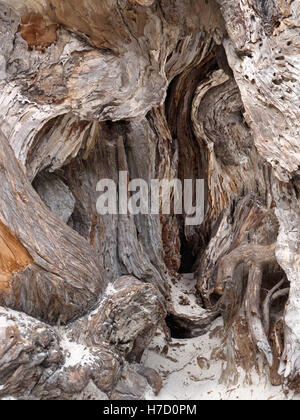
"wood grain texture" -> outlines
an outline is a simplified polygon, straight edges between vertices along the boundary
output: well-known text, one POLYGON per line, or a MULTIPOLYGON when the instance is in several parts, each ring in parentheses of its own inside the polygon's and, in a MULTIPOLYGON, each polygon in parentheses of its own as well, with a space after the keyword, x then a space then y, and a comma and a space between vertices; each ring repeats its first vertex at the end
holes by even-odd
MULTIPOLYGON (((27 264, 22 266, 22 270, 12 271, 10 288, 1 294, 1 302, 6 306, 23 311, 31 315, 49 322, 60 322, 64 323, 88 310, 97 300, 104 285, 97 263, 95 255, 87 242, 74 231, 69 228, 47 209, 27 179, 15 157, 13 152, 2 132, 0 138, 1 186, 0 193, 1 197, 0 214, 1 223, 13 232, 25 249, 21 248, 22 252, 27 256, 27 264)), ((11 244, 11 239, 8 235, 7 245, 11 244)))
POLYGON ((282 383, 285 377, 290 385, 299 390, 300 359, 299 250, 300 239, 299 184, 299 82, 299 2, 290 0, 101 0, 0 0, 0 304, 9 308, 4 318, 13 316, 12 337, 20 337, 19 326, 31 316, 25 335, 29 345, 14 340, 20 359, 1 374, 5 352, 10 348, 10 332, 3 329, 0 344, 0 383, 5 385, 5 394, 38 398, 70 398, 85 389, 90 380, 111 399, 142 398, 150 381, 158 390, 161 384, 156 372, 145 371, 141 365, 136 372, 129 363, 138 362, 158 326, 167 315, 171 333, 187 337, 200 336, 218 314, 222 314, 227 345, 227 364, 222 379, 236 381, 239 365, 248 371, 256 364, 258 351, 271 366, 271 382, 282 383), (119 170, 128 171, 129 179, 205 179, 205 217, 201 226, 187 226, 184 215, 99 215, 96 209, 98 181, 104 177, 117 181, 119 170), (179 280, 184 272, 196 273, 199 309, 207 309, 203 316, 185 317, 175 311, 170 293, 172 281, 179 280), (59 371, 62 366, 60 345, 63 341, 61 334, 68 334, 77 346, 84 345, 93 361, 90 373, 81 365, 59 371), (26 363, 33 346, 36 328, 42 327, 53 340, 37 346, 31 355, 35 367, 31 373, 26 363), (274 287, 283 279, 277 301, 271 306, 274 287), (40 359, 50 364, 50 377, 45 378, 44 366, 40 359), (55 328, 49 324, 68 324, 55 328), (261 310, 265 301, 267 310, 261 310))

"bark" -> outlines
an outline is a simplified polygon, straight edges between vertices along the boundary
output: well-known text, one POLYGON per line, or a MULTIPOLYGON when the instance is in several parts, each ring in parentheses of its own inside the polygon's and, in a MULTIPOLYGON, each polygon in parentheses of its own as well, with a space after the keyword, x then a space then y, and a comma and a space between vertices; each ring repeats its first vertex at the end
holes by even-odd
POLYGON ((94 252, 86 241, 63 223, 48 210, 39 197, 24 174, 15 156, 4 135, 0 132, 1 192, 1 208, 0 212, 1 226, 1 235, 4 251, 2 258, 1 277, 1 304, 23 312, 50 323, 65 323, 79 316, 89 309, 96 303, 104 284, 94 252), (8 235, 9 241, 5 242, 8 235), (9 253, 9 258, 5 257, 9 253))
POLYGON ((153 286, 142 283, 136 279, 128 276, 119 279, 112 285, 94 311, 89 315, 64 327, 52 327, 24 314, 7 309, 1 308, 0 317, 1 342, 0 349, 1 358, 0 369, 1 386, 0 393, 1 398, 12 396, 22 399, 71 399, 85 389, 91 381, 98 390, 98 397, 105 393, 109 398, 120 399, 141 399, 149 388, 148 381, 158 376, 155 371, 150 372, 134 365, 129 366, 127 361, 138 362, 143 352, 151 340, 158 326, 166 316, 162 300, 153 286))
POLYGON ((299 123, 299 3, 294 1, 222 0, 63 0, 0 0, 0 178, 0 397, 44 399, 79 398, 80 393, 92 383, 100 396, 115 399, 143 398, 150 384, 157 393, 162 386, 157 373, 140 365, 141 357, 159 325, 175 337, 194 337, 206 331, 217 316, 222 315, 228 351, 223 380, 235 381, 239 365, 249 372, 260 352, 269 366, 270 382, 278 384, 284 381, 299 391, 300 358, 299 251, 300 238, 299 183, 300 154, 298 145, 299 123), (97 211, 97 184, 103 177, 117 181, 119 171, 128 171, 129 179, 205 179, 205 211, 203 224, 197 226, 186 226, 185 215, 99 215, 97 211), (186 272, 195 272, 200 313, 190 318, 175 310, 171 292, 172 283, 186 272), (81 351, 82 361, 74 361, 74 348, 81 351))

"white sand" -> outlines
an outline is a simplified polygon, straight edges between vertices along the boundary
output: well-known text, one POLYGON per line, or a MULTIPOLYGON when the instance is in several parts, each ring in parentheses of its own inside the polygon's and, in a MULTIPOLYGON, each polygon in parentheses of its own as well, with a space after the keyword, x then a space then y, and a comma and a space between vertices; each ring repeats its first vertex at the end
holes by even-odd
POLYGON ((219 383, 222 371, 222 367, 226 364, 223 360, 218 360, 218 353, 222 352, 221 339, 217 334, 212 337, 210 333, 218 327, 222 329, 222 322, 220 319, 215 321, 211 331, 204 335, 198 338, 181 340, 173 339, 171 345, 168 346, 168 354, 163 354, 162 350, 166 345, 165 338, 162 332, 159 332, 160 335, 155 337, 150 347, 145 353, 142 362, 146 366, 155 369, 159 372, 164 380, 164 386, 158 396, 149 395, 147 399, 172 400, 273 400, 300 399, 290 392, 286 395, 281 387, 275 387, 270 385, 265 375, 259 377, 255 370, 251 373, 252 385, 248 385, 244 383, 245 373, 241 371, 238 385, 228 387, 219 383))
POLYGON ((72 342, 65 338, 65 339, 60 341, 60 346, 65 356, 65 362, 63 368, 73 367, 79 365, 83 366, 84 365, 92 365, 94 362, 94 358, 90 351, 86 346, 73 342, 72 342))
MULTIPOLYGON (((210 330, 203 336, 191 339, 174 339, 168 346, 163 331, 158 331, 148 350, 144 354, 142 362, 145 366, 153 368, 159 372, 164 381, 164 386, 158 396, 150 395, 146 399, 173 400, 281 400, 300 399, 299 397, 295 397, 293 392, 285 393, 281 386, 277 387, 271 386, 265 373, 259 376, 255 370, 250 374, 252 385, 247 385, 245 379, 245 372, 241 370, 238 384, 234 386, 227 386, 219 383, 223 368, 225 367, 224 350, 222 343, 222 337, 223 321, 219 318, 212 325, 210 330)), ((182 280, 172 286, 172 299, 176 311, 191 315, 199 315, 204 311, 196 303, 194 291, 195 282, 192 276, 184 275, 182 280), (181 305, 182 300, 189 301, 189 305, 181 305)))
POLYGON ((198 305, 196 300, 195 279, 193 274, 183 274, 181 278, 175 281, 175 283, 171 283, 171 297, 174 308, 177 313, 182 313, 191 316, 198 316, 205 311, 198 305))
MULTIPOLYGON (((282 387, 275 387, 270 385, 266 375, 258 376, 256 371, 251 373, 252 385, 247 385, 244 380, 246 374, 241 370, 238 385, 228 387, 218 382, 224 366, 224 350, 222 344, 222 334, 223 324, 221 319, 217 319, 212 325, 210 330, 203 336, 191 339, 173 339, 171 343, 167 343, 163 332, 159 329, 149 348, 145 353, 141 363, 158 371, 163 379, 164 385, 158 396, 154 396, 152 392, 148 392, 147 399, 152 400, 242 400, 283 400, 300 399, 300 396, 294 396, 293 392, 285 393, 282 387)), ((182 279, 172 286, 172 298, 176 311, 194 316, 202 314, 203 310, 197 305, 195 297, 195 281, 191 275, 184 275, 182 279)), ((79 364, 93 364, 93 356, 85 346, 70 341, 63 333, 60 344, 66 357, 65 368, 79 364)), ((74 395, 73 399, 90 399, 103 400, 107 399, 106 395, 100 392, 92 382, 80 395, 74 395)), ((30 318, 18 312, 13 312, 18 322, 19 327, 24 327, 24 332, 30 325, 30 318)), ((6 310, 2 309, 0 316, 0 329, 16 323, 7 318, 6 310)))

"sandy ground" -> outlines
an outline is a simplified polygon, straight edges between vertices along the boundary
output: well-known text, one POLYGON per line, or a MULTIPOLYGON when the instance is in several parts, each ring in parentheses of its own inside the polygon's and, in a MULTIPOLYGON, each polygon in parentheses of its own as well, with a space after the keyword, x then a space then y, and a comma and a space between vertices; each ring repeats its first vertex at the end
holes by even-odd
MULTIPOLYGON (((219 382, 226 360, 222 339, 223 333, 223 324, 220 317, 212 325, 209 331, 203 336, 191 339, 174 339, 168 344, 163 331, 158 330, 149 348, 144 354, 142 364, 159 372, 163 380, 163 388, 156 397, 150 389, 147 395, 147 400, 274 400, 285 400, 300 399, 299 395, 295 396, 293 392, 286 392, 280 387, 270 386, 266 374, 259 375, 256 371, 251 372, 251 385, 245 381, 245 372, 241 371, 238 384, 227 386, 219 382)), ((184 275, 182 279, 172 286, 172 298, 176 311, 194 316, 201 314, 204 310, 198 306, 195 297, 195 281, 192 275, 184 275)), ((61 345, 65 351, 66 357, 66 366, 71 366, 84 362, 88 364, 92 361, 92 357, 86 347, 69 341, 63 333, 61 345)), ((79 400, 84 399, 105 400, 109 399, 92 383, 81 393, 71 399, 79 400)), ((30 325, 30 319, 17 311, 15 315, 18 320, 18 325, 25 328, 30 325)), ((0 327, 6 327, 9 323, 6 318, 0 316, 0 327)))
MULTIPOLYGON (((223 324, 221 319, 217 319, 212 325, 210 330, 203 336, 191 339, 174 339, 167 345, 163 331, 158 331, 148 350, 144 354, 142 362, 145 366, 153 368, 159 372, 164 381, 164 385, 158 396, 149 395, 147 399, 170 400, 283 400, 300 399, 291 392, 286 392, 281 387, 275 387, 269 384, 265 373, 258 375, 257 371, 250 372, 250 380, 246 377, 245 372, 241 371, 239 380, 236 385, 229 386, 219 383, 222 371, 225 366, 225 355, 222 343, 222 335, 223 324)), ((176 310, 189 314, 202 313, 195 300, 194 287, 195 282, 192 276, 186 274, 182 280, 172 287, 172 297, 176 310)))

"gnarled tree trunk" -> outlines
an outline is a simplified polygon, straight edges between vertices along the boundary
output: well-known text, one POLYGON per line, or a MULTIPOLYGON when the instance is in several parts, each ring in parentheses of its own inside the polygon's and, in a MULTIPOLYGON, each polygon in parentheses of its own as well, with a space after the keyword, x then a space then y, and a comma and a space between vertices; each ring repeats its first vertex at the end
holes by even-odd
POLYGON ((12 397, 41 399, 76 398, 91 382, 102 396, 114 399, 143 398, 150 385, 157 393, 162 385, 158 374, 140 365, 141 357, 159 326, 174 335, 185 337, 200 336, 217 316, 223 315, 229 358, 222 379, 234 381, 238 364, 248 371, 255 364, 258 351, 270 367, 270 381, 277 384, 285 381, 298 391, 300 368, 300 306, 298 297, 300 288, 299 131, 299 31, 300 7, 298 1, 260 0, 27 0, 0 0, 0 372, 0 398, 12 397), (205 214, 200 226, 187 226, 185 215, 99 215, 97 211, 97 183, 105 177, 117 182, 119 171, 128 171, 129 179, 205 179, 205 214), (176 310, 171 294, 172 282, 186 272, 196 273, 198 299, 207 314, 188 317, 176 310), (76 349, 80 350, 81 360, 76 360, 76 349))

